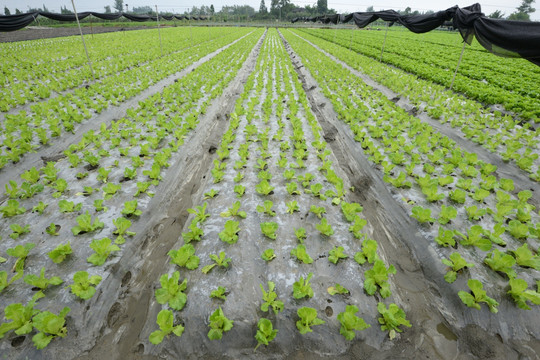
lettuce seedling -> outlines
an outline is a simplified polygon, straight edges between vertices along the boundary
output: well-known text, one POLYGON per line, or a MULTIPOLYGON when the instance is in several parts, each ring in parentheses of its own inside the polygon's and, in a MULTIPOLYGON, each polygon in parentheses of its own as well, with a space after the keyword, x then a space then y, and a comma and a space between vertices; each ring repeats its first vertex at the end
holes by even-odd
POLYGON ((211 340, 220 340, 222 337, 224 332, 226 332, 232 329, 234 321, 229 320, 225 315, 220 307, 214 311, 209 318, 209 323, 210 329, 207 336, 211 340))
POLYGON ((194 246, 188 243, 179 248, 179 250, 170 250, 167 254, 171 259, 171 263, 175 264, 181 267, 185 267, 190 270, 198 268, 200 260, 198 256, 194 255, 195 251, 194 246))
POLYGON ((131 225, 132 225, 131 221, 122 217, 118 217, 120 218, 113 219, 113 224, 116 226, 116 230, 113 231, 113 234, 118 235, 115 241, 116 244, 124 244, 125 240, 124 235, 127 236, 135 236, 136 234, 135 232, 129 231, 128 230, 131 225))
POLYGON ((21 173, 21 178, 31 184, 35 184, 39 181, 40 177, 40 174, 38 170, 34 167, 33 166, 30 170, 26 171, 22 174, 21 173))
POLYGON ((264 312, 268 312, 271 307, 275 314, 276 315, 283 310, 284 306, 283 302, 277 299, 277 294, 274 290, 276 284, 270 281, 268 283, 268 292, 265 291, 263 285, 260 283, 260 287, 263 294, 263 303, 261 306, 261 310, 264 312))
POLYGON ((509 220, 508 226, 506 229, 514 238, 518 239, 522 239, 527 238, 529 231, 529 227, 518 220, 509 220))
POLYGON ((72 249, 69 242, 66 244, 62 244, 58 245, 55 249, 48 253, 49 258, 55 263, 58 264, 62 262, 66 257, 72 253, 72 249))
POLYGON ((94 275, 89 277, 89 274, 85 271, 79 271, 74 274, 73 280, 74 282, 70 287, 73 294, 84 300, 92 298, 96 291, 95 287, 102 281, 102 277, 98 275, 94 275))
POLYGON ((156 301, 160 304, 168 304, 170 308, 174 309, 179 311, 183 309, 187 301, 187 296, 184 292, 187 288, 187 278, 181 283, 179 283, 180 275, 178 271, 175 271, 170 278, 167 274, 163 274, 160 278, 161 289, 156 289, 155 293, 156 301))
POLYGON ((408 327, 412 326, 409 321, 405 317, 405 312, 396 305, 397 304, 391 303, 386 309, 385 303, 379 302, 377 306, 378 311, 381 316, 377 319, 381 325, 381 330, 383 331, 388 330, 390 339, 392 340, 396 337, 396 332, 403 332, 399 327, 402 325, 408 327))
POLYGON ((124 175, 123 173, 124 179, 130 180, 133 180, 137 175, 137 168, 132 168, 126 167, 124 170, 124 175))
POLYGON ((32 286, 41 290, 45 290, 49 285, 59 285, 63 283, 62 279, 56 276, 51 277, 50 279, 45 278, 45 267, 42 267, 41 271, 39 276, 32 274, 26 275, 23 281, 32 286))
POLYGON ((291 250, 290 254, 295 257, 299 260, 306 264, 310 264, 313 263, 313 260, 309 255, 306 250, 306 249, 305 245, 301 244, 300 243, 297 247, 291 250))
POLYGON ((190 231, 181 234, 186 244, 191 242, 192 241, 200 241, 202 236, 204 235, 203 230, 196 225, 198 224, 194 219, 191 224, 189 226, 190 231))
POLYGON ((83 233, 92 232, 104 228, 104 223, 100 221, 97 217, 92 224, 92 218, 88 211, 85 212, 87 213, 79 215, 76 219, 78 226, 73 227, 72 230, 73 235, 77 235, 83 233))
POLYGON ((219 191, 215 190, 216 189, 212 189, 208 192, 204 193, 204 200, 211 198, 213 198, 219 194, 219 191))
POLYGON ((383 178, 384 181, 389 183, 398 188, 409 188, 413 185, 412 184, 411 182, 407 180, 406 175, 404 172, 400 172, 400 174, 395 178, 390 177, 389 175, 385 174, 383 178))
POLYGON ((18 201, 14 199, 10 199, 7 201, 7 205, 0 207, 0 212, 2 213, 3 217, 11 217, 22 214, 26 212, 26 209, 20 205, 18 201))
POLYGON ((350 294, 349 290, 337 283, 333 286, 331 286, 327 288, 327 292, 331 295, 341 294, 344 295, 350 294))
POLYGON ((329 261, 335 264, 341 259, 345 259, 348 258, 348 255, 344 254, 344 248, 341 246, 337 247, 335 247, 331 250, 329 252, 329 258, 328 256, 329 261))
POLYGON ((261 255, 261 258, 266 261, 270 261, 277 257, 276 256, 273 249, 269 248, 270 249, 266 249, 261 255))
POLYGON ((15 265, 12 267, 15 269, 16 273, 10 281, 12 283, 17 280, 23 276, 24 267, 26 259, 29 254, 30 250, 31 250, 35 247, 35 243, 29 243, 22 245, 18 245, 13 248, 6 249, 6 254, 13 257, 17 258, 15 265))
POLYGON ((231 220, 229 220, 225 223, 224 228, 225 229, 221 232, 219 234, 220 239, 225 242, 229 244, 233 244, 237 242, 239 237, 238 234, 240 230, 239 223, 239 222, 231 220))
POLYGON ((197 206, 194 208, 187 209, 188 213, 195 215, 194 221, 201 224, 205 222, 208 217, 210 217, 210 215, 206 213, 206 208, 207 210, 208 203, 205 202, 202 206, 197 206))
POLYGON ((363 212, 363 208, 360 204, 356 203, 353 203, 341 202, 341 207, 343 214, 348 222, 352 222, 356 219, 357 213, 363 212))
POLYGON ((300 195, 300 191, 298 189, 298 185, 296 182, 292 181, 286 184, 286 189, 290 196, 291 195, 300 195))
POLYGON ((34 195, 43 191, 44 187, 42 184, 38 184, 32 185, 28 182, 24 182, 21 186, 21 190, 19 193, 19 197, 22 199, 32 198, 34 195))
POLYGON ((362 251, 357 252, 354 257, 354 259, 358 264, 363 265, 366 261, 371 264, 375 262, 374 261, 379 259, 377 252, 377 241, 370 239, 363 241, 362 246, 362 251))
POLYGON ((230 208, 226 211, 221 213, 220 216, 223 217, 232 217, 237 216, 242 218, 246 218, 247 215, 245 211, 241 211, 239 210, 241 205, 240 201, 235 201, 237 202, 233 203, 232 207, 230 208))
POLYGON ((32 212, 37 212, 41 215, 42 215, 44 211, 48 206, 48 204, 46 204, 41 201, 37 205, 33 207, 32 212))
POLYGON ((287 209, 287 213, 292 214, 299 211, 299 207, 298 202, 293 200, 293 201, 288 202, 286 203, 287 209))
POLYGON ((331 226, 328 222, 326 218, 322 218, 321 222, 315 226, 318 231, 323 235, 327 236, 328 237, 334 234, 334 232, 331 226))
POLYGON ((322 206, 320 207, 314 206, 316 205, 311 205, 310 210, 310 212, 314 213, 319 219, 322 219, 323 214, 327 213, 326 212, 326 208, 322 206))
POLYGON ((355 331, 361 331, 371 327, 371 325, 367 324, 363 319, 355 315, 359 311, 358 307, 351 305, 347 305, 345 311, 337 315, 337 320, 341 323, 340 334, 344 336, 347 340, 352 341, 355 337, 355 331))
POLYGON ((372 269, 366 271, 365 274, 364 288, 369 295, 374 295, 378 287, 380 287, 380 293, 383 298, 388 298, 391 294, 390 285, 388 282, 389 275, 397 273, 395 268, 392 264, 387 268, 382 260, 375 260, 374 264, 372 269))
POLYGON ((142 211, 138 209, 137 208, 138 204, 138 200, 134 200, 130 201, 127 201, 124 203, 124 207, 121 212, 122 214, 127 216, 128 217, 134 216, 138 216, 142 215, 142 211))
POLYGON ((435 236, 435 241, 440 245, 444 247, 449 247, 447 246, 455 247, 456 243, 454 239, 455 232, 452 230, 447 230, 442 227, 439 227, 438 234, 437 238, 435 236))
POLYGON ((240 198, 244 195, 245 191, 245 186, 241 185, 235 185, 234 190, 234 191, 237 195, 238 198, 240 198))
POLYGON ((528 248, 528 244, 526 243, 512 252, 515 256, 516 262, 519 266, 532 268, 540 271, 540 257, 538 254, 534 255, 528 248))
POLYGON ((412 209, 412 215, 410 215, 421 223, 432 223, 436 220, 435 219, 431 217, 431 209, 427 208, 424 208, 420 206, 414 206, 412 209))
POLYGON ((301 228, 303 227, 296 229, 294 229, 295 235, 300 243, 303 243, 307 236, 305 228, 301 228))
POLYGON ((454 229, 454 234, 458 235, 463 238, 460 242, 461 245, 466 246, 474 246, 478 247, 481 251, 488 251, 491 249, 492 245, 491 241, 488 238, 484 237, 486 231, 479 225, 472 225, 468 230, 468 235, 466 236, 462 233, 454 229))
POLYGON ((255 188, 256 192, 264 196, 266 196, 273 193, 274 187, 270 185, 268 181, 266 180, 262 180, 261 182, 257 184, 255 188))
POLYGON ((468 216, 469 221, 478 221, 487 213, 487 209, 479 208, 475 205, 468 207, 466 207, 466 211, 468 216))
POLYGON ((60 200, 58 204, 59 206, 60 212, 64 213, 68 213, 72 212, 79 211, 82 209, 82 203, 76 204, 73 202, 63 199, 61 200, 60 200))
POLYGON ((219 286, 218 287, 216 290, 211 291, 210 298, 214 298, 223 300, 225 301, 228 293, 225 287, 219 286))
POLYGON ((519 308, 526 310, 531 310, 527 303, 528 300, 535 305, 540 305, 540 294, 536 291, 528 289, 528 285, 526 281, 522 279, 517 278, 509 280, 510 290, 506 293, 511 296, 519 308))
POLYGON ((161 343, 165 337, 172 333, 179 337, 183 334, 185 328, 181 325, 174 326, 174 316, 172 311, 163 309, 158 314, 156 323, 157 323, 160 329, 153 332, 149 335, 149 340, 152 344, 157 345, 161 343))
POLYGON ((160 180, 162 180, 161 172, 161 168, 157 163, 153 163, 151 169, 149 170, 143 170, 143 175, 147 176, 152 180, 151 183, 156 186, 158 185, 160 180))
POLYGON ((275 222, 262 222, 261 224, 260 222, 260 227, 262 234, 270 239, 274 240, 278 237, 276 233, 278 229, 278 224, 275 222))
POLYGON ((314 293, 311 287, 310 281, 313 275, 314 274, 310 272, 305 280, 304 279, 303 277, 299 277, 301 278, 293 284, 293 297, 296 299, 300 299, 306 297, 310 298, 313 297, 314 293))
POLYGON ((107 200, 111 199, 121 188, 122 187, 120 184, 116 184, 112 183, 109 182, 103 187, 104 199, 107 200))
POLYGON ((457 211, 454 207, 442 205, 441 207, 441 211, 439 215, 438 221, 441 225, 445 225, 453 219, 455 219, 457 215, 457 211))
POLYGON ((271 321, 265 318, 261 318, 258 322, 258 329, 256 333, 255 338, 258 342, 257 346, 255 347, 254 351, 256 351, 259 346, 262 345, 268 346, 269 342, 273 340, 277 334, 278 330, 273 329, 273 325, 272 325, 271 321))
POLYGON ((349 230, 353 235, 356 239, 362 239, 366 236, 362 233, 362 230, 368 222, 364 219, 357 216, 354 219, 353 225, 349 226, 349 230))
POLYGON ((516 261, 511 255, 502 253, 496 248, 494 251, 488 254, 484 260, 484 263, 491 267, 495 271, 504 273, 511 279, 516 277, 516 272, 512 268, 513 265, 515 265, 516 261))
POLYGON ((460 189, 455 189, 455 190, 450 192, 449 195, 449 196, 452 201, 457 203, 462 204, 465 202, 467 193, 464 191, 460 189))
POLYGON ((111 243, 111 239, 106 237, 99 240, 95 238, 91 243, 89 247, 95 251, 95 253, 88 257, 87 261, 97 266, 103 265, 107 259, 110 254, 115 251, 120 251, 120 248, 116 245, 111 243))
POLYGON ((7 305, 4 310, 4 317, 8 320, 13 320, 10 322, 5 322, 0 325, 0 340, 4 337, 7 332, 14 330, 15 334, 20 336, 21 335, 29 334, 33 330, 32 317, 40 312, 38 310, 33 308, 38 300, 46 296, 40 291, 34 295, 29 303, 25 306, 19 303, 7 305))
POLYGON ((472 307, 480 310, 480 303, 483 302, 487 304, 489 308, 492 313, 497 313, 498 311, 497 306, 500 304, 492 298, 488 297, 485 290, 483 290, 483 284, 479 280, 473 279, 469 279, 467 283, 472 293, 467 292, 463 291, 459 291, 458 294, 463 303, 469 307, 472 307))
POLYGON ((13 232, 10 234, 10 238, 14 239, 18 239, 21 236, 25 234, 30 232, 30 225, 25 225, 24 227, 18 224, 11 224, 10 227, 13 232))
POLYGON ((33 327, 39 332, 31 338, 37 350, 45 348, 55 337, 65 337, 67 334, 67 329, 65 326, 65 316, 72 310, 68 307, 64 307, 62 311, 57 315, 47 311, 40 312, 33 317, 32 321, 33 327))
POLYGON ((442 263, 450 267, 451 270, 446 273, 444 277, 445 281, 449 283, 453 283, 456 280, 458 272, 465 268, 469 268, 474 266, 474 264, 468 262, 464 259, 462 257, 459 253, 455 252, 450 255, 450 260, 446 259, 441 259, 442 263))
POLYGON ((301 320, 296 321, 296 326, 299 331, 302 335, 312 331, 311 326, 325 324, 325 321, 317 317, 317 310, 313 308, 307 307, 302 307, 297 310, 297 314, 301 320))
POLYGON ((206 274, 212 270, 215 266, 219 266, 224 268, 228 268, 231 260, 231 258, 226 258, 226 255, 224 251, 219 252, 219 256, 214 254, 209 255, 210 259, 214 261, 214 263, 203 267, 202 271, 205 275, 206 274))

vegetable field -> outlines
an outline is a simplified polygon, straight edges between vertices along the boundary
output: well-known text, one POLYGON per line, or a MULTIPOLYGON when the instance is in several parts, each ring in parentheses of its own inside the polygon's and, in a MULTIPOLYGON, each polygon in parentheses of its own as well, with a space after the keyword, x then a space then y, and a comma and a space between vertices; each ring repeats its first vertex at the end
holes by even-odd
POLYGON ((86 36, 94 75, 90 71, 79 37, 2 44, 0 116, 0 186, 5 190, 0 201, 0 351, 8 358, 54 359, 63 358, 295 358, 536 359, 540 351, 540 233, 539 90, 540 69, 522 60, 501 59, 473 46, 466 54, 452 91, 448 89, 461 47, 458 33, 436 33, 419 36, 391 30, 381 58, 383 32, 315 29, 195 28, 161 28, 162 47, 156 29, 86 36))

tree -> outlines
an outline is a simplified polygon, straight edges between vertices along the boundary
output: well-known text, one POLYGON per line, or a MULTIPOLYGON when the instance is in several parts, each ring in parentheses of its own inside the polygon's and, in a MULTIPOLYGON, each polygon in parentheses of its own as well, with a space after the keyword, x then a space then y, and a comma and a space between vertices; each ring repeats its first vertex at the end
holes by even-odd
POLYGON ((214 15, 215 11, 214 5, 212 3, 210 6, 210 15, 214 15))
POLYGON ((318 0, 317 3, 317 12, 322 15, 322 14, 326 14, 328 11, 328 4, 327 0, 318 0))
POLYGON ((366 8, 366 12, 373 12, 375 11, 373 6, 370 6, 366 8))
POLYGON ((268 12, 268 10, 265 4, 265 2, 266 1, 262 0, 261 1, 259 9, 259 13, 262 14, 267 14, 268 12))
POLYGON ((529 21, 530 21, 530 14, 534 12, 535 12, 535 8, 532 8, 532 4, 536 1, 534 0, 522 0, 521 6, 517 7, 517 11, 511 14, 508 19, 510 20, 529 21))
POLYGON ((73 14, 73 12, 68 9, 67 6, 63 5, 65 6, 61 7, 61 14, 73 14))
POLYGON ((111 7, 108 5, 104 7, 105 13, 111 13, 112 11, 111 12, 111 7))
POLYGON ((114 6, 113 6, 116 11, 117 9, 117 12, 122 12, 123 10, 123 5, 124 7, 123 0, 115 0, 114 6))
POLYGON ((503 19, 505 14, 500 11, 501 10, 497 10, 487 16, 490 18, 495 19, 503 19))
POLYGON ((17 7, 15 10, 15 14, 18 15, 18 14, 22 14, 22 13, 17 7))
POLYGON ((405 11, 404 12, 405 15, 407 15, 411 14, 412 9, 410 7, 406 7, 405 11))
POLYGON ((43 12, 47 12, 48 14, 49 11, 43 3, 43 12))
POLYGON ((5 6, 4 11, 4 12, 6 16, 11 15, 10 10, 6 7, 8 6, 5 6))
POLYGON ((270 13, 275 17, 279 17, 280 8, 279 7, 279 0, 271 0, 270 13))

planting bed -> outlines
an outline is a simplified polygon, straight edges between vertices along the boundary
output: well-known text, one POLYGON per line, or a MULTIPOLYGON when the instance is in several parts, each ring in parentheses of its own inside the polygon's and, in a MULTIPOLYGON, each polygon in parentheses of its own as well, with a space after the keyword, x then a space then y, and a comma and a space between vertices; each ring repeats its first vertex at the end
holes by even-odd
POLYGON ((540 351, 540 287, 538 167, 538 136, 529 112, 517 120, 433 84, 359 54, 320 30, 199 29, 166 29, 164 55, 155 45, 148 54, 133 49, 129 34, 151 42, 152 31, 95 35, 96 61, 100 65, 96 80, 86 81, 84 60, 74 49, 69 57, 55 46, 76 46, 72 39, 42 41, 29 52, 51 56, 42 65, 50 70, 33 76, 16 61, 4 63, 15 75, 3 81, 2 150, 1 186, 6 190, 0 205, 0 350, 9 358, 55 359, 60 358, 348 358, 535 359, 540 351), (51 93, 32 91, 59 82, 51 93), (14 85, 30 83, 28 92, 14 85))

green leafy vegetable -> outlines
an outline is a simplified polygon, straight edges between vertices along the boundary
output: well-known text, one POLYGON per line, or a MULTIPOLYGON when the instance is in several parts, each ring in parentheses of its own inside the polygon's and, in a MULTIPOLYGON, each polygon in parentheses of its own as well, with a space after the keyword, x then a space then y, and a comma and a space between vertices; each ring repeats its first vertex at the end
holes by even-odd
POLYGON ((379 260, 375 260, 374 264, 372 269, 366 271, 365 274, 364 288, 369 295, 374 295, 378 287, 380 287, 380 293, 383 298, 388 298, 391 294, 390 285, 388 282, 388 278, 390 274, 395 274, 396 270, 394 266, 390 265, 387 269, 383 261, 379 260))
POLYGON ((346 295, 350 293, 348 289, 337 283, 333 286, 328 287, 327 292, 331 295, 341 294, 346 295))
POLYGON ((313 308, 307 307, 302 307, 297 310, 297 314, 300 319, 296 323, 297 330, 298 329, 302 335, 312 331, 311 326, 325 324, 325 321, 317 317, 317 310, 313 308))
POLYGON ((170 308, 174 309, 179 311, 183 309, 187 301, 187 296, 184 292, 187 288, 187 278, 181 283, 179 283, 180 275, 178 271, 175 271, 170 278, 167 274, 163 274, 160 278, 161 289, 156 289, 155 293, 156 301, 160 304, 168 304, 170 308))
POLYGON ((261 254, 261 258, 266 261, 270 261, 277 257, 276 256, 274 252, 274 249, 270 248, 268 249, 267 249, 261 254))
POLYGON ((271 321, 265 318, 261 318, 258 322, 258 328, 256 333, 255 338, 258 342, 257 346, 255 348, 255 352, 259 346, 262 345, 268 346, 269 342, 273 340, 277 334, 278 331, 274 329, 271 321))
POLYGON ((271 239, 274 240, 278 237, 276 233, 278 229, 278 224, 275 222, 262 222, 261 224, 260 222, 260 227, 262 234, 271 239))
POLYGON ((469 268, 474 266, 474 264, 468 262, 464 259, 462 257, 459 253, 455 252, 450 255, 450 260, 444 259, 441 260, 443 264, 448 266, 452 269, 445 274, 444 278, 448 283, 452 283, 456 280, 458 272, 465 268, 469 268))
POLYGON ((283 302, 277 299, 277 294, 274 290, 276 284, 270 281, 268 283, 268 292, 265 291, 263 285, 260 283, 260 287, 263 294, 263 303, 261 306, 261 310, 264 312, 268 312, 271 307, 275 314, 276 315, 283 310, 284 306, 283 302))
POLYGON ((347 340, 352 341, 355 337, 355 331, 361 331, 371 327, 371 325, 367 324, 363 319, 355 315, 359 311, 358 307, 351 305, 347 305, 345 311, 337 315, 337 320, 341 323, 340 334, 344 336, 347 340))
POLYGON ((65 326, 65 316, 72 310, 68 307, 64 307, 62 311, 57 315, 47 311, 40 312, 33 317, 32 322, 34 328, 39 332, 31 338, 37 349, 43 349, 56 337, 65 337, 67 334, 67 329, 65 326))
POLYGON ((41 271, 39 276, 32 274, 24 276, 24 281, 28 284, 41 290, 45 290, 49 285, 59 285, 63 283, 63 281, 61 278, 54 276, 49 279, 45 278, 45 267, 42 267, 41 271))
POLYGON ((214 298, 224 300, 226 300, 227 292, 226 288, 221 286, 217 286, 219 287, 215 290, 211 291, 210 298, 214 298))
POLYGON ((209 255, 210 259, 214 261, 214 263, 203 267, 202 271, 205 275, 206 274, 212 270, 215 266, 219 266, 224 268, 228 268, 231 258, 226 258, 226 255, 224 251, 219 252, 219 256, 214 254, 209 255))
POLYGON ((96 275, 89 277, 89 274, 85 271, 79 271, 75 273, 73 278, 74 284, 70 285, 71 290, 73 294, 84 300, 92 298, 96 291, 94 286, 99 284, 103 277, 96 275))
POLYGON ((296 299, 300 299, 306 297, 310 298, 313 297, 314 293, 311 287, 310 281, 314 274, 310 272, 305 280, 302 276, 301 278, 293 284, 293 297, 296 299))
POLYGON ((175 264, 181 267, 185 267, 190 270, 198 268, 200 259, 195 254, 195 248, 189 243, 184 245, 178 250, 170 250, 167 254, 171 259, 171 263, 175 264))
POLYGON ((229 220, 225 223, 224 228, 225 229, 221 232, 219 234, 220 239, 225 242, 229 244, 233 244, 237 242, 238 240, 238 234, 240 231, 239 222, 231 220, 229 220))
POLYGON ((381 331, 389 330, 389 336, 391 340, 395 338, 397 332, 403 332, 399 327, 402 325, 408 327, 412 326, 409 321, 405 317, 405 312, 396 305, 397 304, 391 303, 387 308, 383 302, 379 302, 377 306, 378 311, 381 316, 377 319, 381 325, 381 331))
POLYGON ((92 232, 104 228, 104 223, 100 221, 97 217, 92 224, 92 218, 88 211, 85 212, 87 213, 79 215, 76 219, 78 226, 73 227, 72 230, 73 235, 77 235, 81 233, 92 232))
POLYGON ((158 314, 156 323, 157 323, 160 329, 153 332, 149 335, 149 340, 152 344, 156 345, 161 343, 165 337, 172 333, 179 337, 183 334, 185 328, 181 325, 174 326, 174 316, 171 310, 161 310, 158 314))
POLYGON ((229 320, 225 315, 220 307, 214 311, 211 315, 209 319, 210 324, 209 325, 210 329, 207 336, 211 340, 220 340, 222 337, 224 332, 226 332, 232 329, 234 321, 229 320))
POLYGON ((62 244, 58 245, 55 249, 48 253, 49 258, 55 263, 58 264, 62 262, 68 255, 72 254, 72 249, 69 242, 66 244, 62 244))
POLYGON ((291 250, 290 254, 295 257, 299 260, 306 264, 310 264, 313 263, 313 260, 309 255, 306 250, 306 249, 305 245, 301 244, 300 243, 297 247, 291 250))
POLYGON ((493 314, 498 312, 497 306, 500 304, 492 298, 488 297, 485 290, 483 290, 483 284, 479 280, 473 279, 469 279, 467 283, 472 293, 473 294, 463 291, 459 291, 458 295, 461 299, 463 303, 469 307, 472 307, 480 310, 480 302, 486 303, 493 314))

